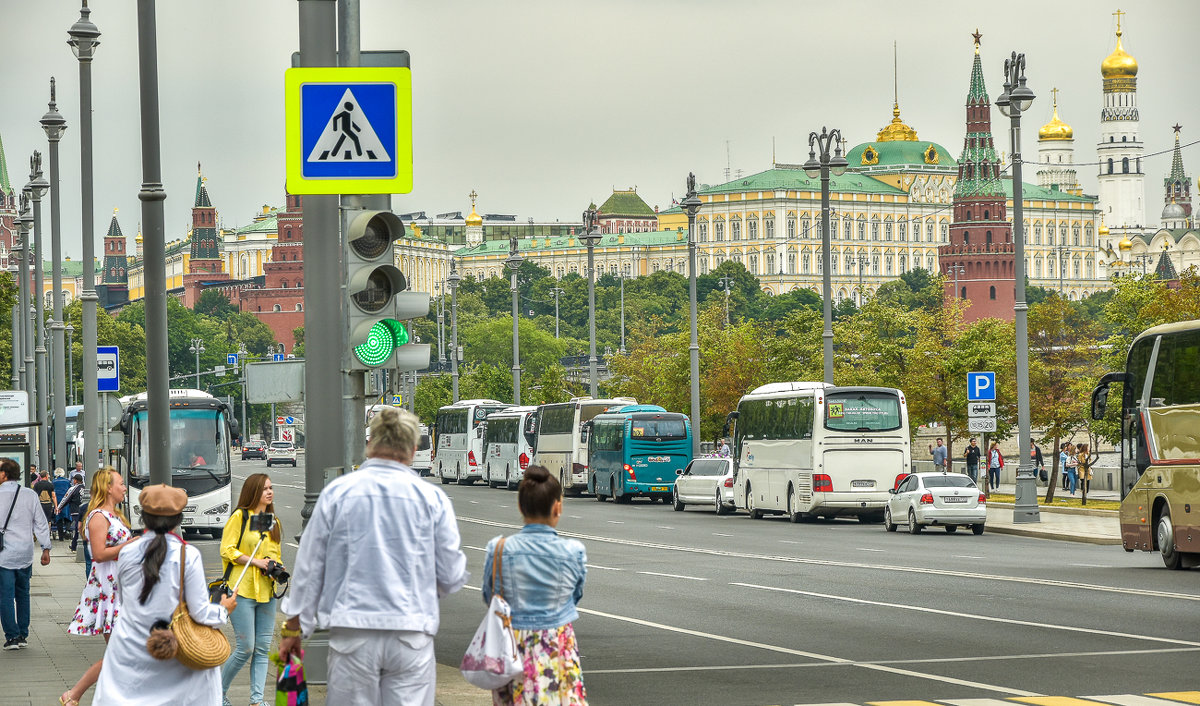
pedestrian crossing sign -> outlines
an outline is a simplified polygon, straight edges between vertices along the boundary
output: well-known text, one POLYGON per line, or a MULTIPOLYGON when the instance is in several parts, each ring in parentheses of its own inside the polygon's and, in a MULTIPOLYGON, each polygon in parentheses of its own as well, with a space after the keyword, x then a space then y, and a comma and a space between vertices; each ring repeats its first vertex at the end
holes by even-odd
POLYGON ((409 193, 412 189, 412 102, 410 69, 406 67, 352 67, 316 68, 291 68, 285 72, 285 131, 288 192, 295 194, 374 194, 409 193))

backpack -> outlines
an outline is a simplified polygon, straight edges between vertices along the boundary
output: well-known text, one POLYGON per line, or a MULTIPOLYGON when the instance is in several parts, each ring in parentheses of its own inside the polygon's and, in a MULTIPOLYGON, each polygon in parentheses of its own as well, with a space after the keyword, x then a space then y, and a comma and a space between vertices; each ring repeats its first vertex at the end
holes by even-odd
POLYGON ((47 490, 42 490, 39 497, 41 504, 54 504, 54 501, 49 491, 47 490))

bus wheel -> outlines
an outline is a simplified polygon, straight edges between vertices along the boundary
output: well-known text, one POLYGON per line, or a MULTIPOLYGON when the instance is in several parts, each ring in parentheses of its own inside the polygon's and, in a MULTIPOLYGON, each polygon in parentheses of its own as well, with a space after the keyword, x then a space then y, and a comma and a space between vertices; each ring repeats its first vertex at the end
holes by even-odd
POLYGON ((945 531, 949 534, 954 534, 958 529, 957 525, 945 525, 945 531))
POLYGON ((461 466, 456 463, 456 473, 455 477, 458 485, 468 485, 472 484, 472 481, 468 479, 463 477, 461 470, 461 466))
POLYGON ((449 479, 445 476, 444 472, 444 468, 439 462, 438 471, 438 475, 440 479, 441 485, 446 485, 450 483, 449 479))
POLYGON ((802 514, 794 509, 798 506, 798 498, 793 485, 788 487, 788 498, 787 511, 789 519, 792 523, 800 523, 802 514))
POLYGON ((1174 538, 1173 525, 1169 511, 1165 509, 1158 522, 1156 537, 1160 554, 1165 566, 1169 569, 1183 569, 1180 552, 1176 551, 1174 538))
POLYGON ((623 492, 623 486, 618 487, 614 481, 612 489, 611 490, 613 494, 613 499, 615 503, 622 504, 628 504, 632 501, 632 496, 623 492))
POLYGON ((746 500, 745 504, 749 514, 749 517, 754 520, 761 519, 763 516, 762 512, 756 509, 754 503, 752 488, 748 484, 746 492, 746 500))

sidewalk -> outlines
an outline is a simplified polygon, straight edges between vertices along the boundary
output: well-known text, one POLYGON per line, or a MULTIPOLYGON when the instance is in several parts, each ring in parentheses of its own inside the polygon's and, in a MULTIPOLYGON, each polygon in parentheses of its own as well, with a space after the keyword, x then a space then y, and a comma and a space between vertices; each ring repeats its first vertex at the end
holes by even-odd
MULTIPOLYGON (((103 656, 105 643, 101 637, 80 637, 68 635, 66 629, 72 618, 84 584, 83 563, 77 563, 66 542, 54 541, 50 566, 43 567, 35 560, 31 589, 31 621, 28 647, 21 650, 0 652, 0 671, 4 676, 0 704, 7 706, 45 706, 58 703, 59 696, 94 662, 103 656)), ((483 706, 491 703, 490 694, 468 684, 455 667, 437 664, 437 706, 483 706)), ((240 706, 249 703, 249 669, 248 665, 236 677, 229 693, 231 703, 240 706)), ((318 706, 326 703, 324 686, 309 686, 310 705, 318 706)), ((267 689, 264 697, 267 704, 273 703, 274 667, 268 667, 267 689)), ((95 692, 92 688, 81 702, 83 706, 89 705, 95 692)), ((232 630, 227 626, 225 632, 232 639, 232 630)))
MULTIPOLYGON (((986 529, 990 532, 1048 539, 1106 545, 1121 545, 1121 539, 1118 512, 1110 510, 1039 506, 1040 523, 1013 523, 1013 507, 1012 503, 989 502, 986 529)), ((1120 500, 1116 491, 1095 491, 1088 494, 1090 499, 1101 500, 1120 500)), ((994 490, 998 494, 1014 495, 1015 486, 1011 484, 1001 484, 994 490)), ((1039 485, 1039 497, 1044 497, 1046 487, 1039 485)))

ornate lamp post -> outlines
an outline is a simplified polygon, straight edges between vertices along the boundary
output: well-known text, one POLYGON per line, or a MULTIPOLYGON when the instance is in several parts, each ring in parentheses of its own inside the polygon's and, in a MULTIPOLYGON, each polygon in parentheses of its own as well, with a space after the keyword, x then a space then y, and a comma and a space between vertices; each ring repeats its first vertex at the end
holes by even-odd
POLYGON ((519 337, 519 304, 518 271, 524 259, 518 254, 518 242, 516 236, 511 236, 510 241, 509 255, 505 262, 510 271, 512 302, 513 336, 512 340, 513 352, 513 365, 512 369, 513 389, 513 405, 521 405, 520 370, 519 337))
POLYGON ((583 214, 583 233, 581 237, 587 246, 588 270, 589 337, 589 357, 590 395, 594 398, 598 396, 598 363, 596 349, 595 316, 595 284, 594 261, 594 246, 603 237, 595 223, 597 214, 596 209, 588 209, 583 214))
POLYGON ((823 343, 824 383, 833 384, 833 354, 831 262, 830 227, 830 173, 836 176, 843 175, 848 166, 840 145, 841 134, 839 129, 828 130, 823 126, 821 133, 811 132, 809 137, 810 155, 803 168, 809 178, 821 178, 822 210, 823 314, 824 320, 823 343), (829 150, 832 146, 834 150, 832 157, 829 150))
POLYGON ((953 274, 955 283, 954 286, 954 298, 960 298, 958 283, 960 275, 965 275, 966 270, 965 266, 960 263, 955 264, 947 267, 947 273, 953 274))
MULTIPOLYGON (((32 334, 30 330, 31 321, 28 314, 30 307, 30 263, 32 259, 32 249, 30 245, 30 232, 32 225, 32 216, 30 210, 30 193, 23 190, 20 196, 20 207, 16 222, 19 232, 20 246, 17 252, 19 265, 18 288, 18 302, 20 318, 21 389, 25 390, 32 398, 35 392, 32 350, 32 334)), ((35 409, 31 399, 30 409, 31 413, 35 409)))
POLYGON ((697 272, 695 224, 697 214, 701 204, 696 192, 696 182, 694 173, 689 173, 687 180, 687 193, 681 205, 687 216, 688 222, 689 281, 690 331, 689 358, 690 365, 692 446, 693 457, 700 456, 700 396, 697 294, 697 272))
POLYGON ((1001 112, 1010 118, 1010 129, 1013 182, 1013 218, 1015 295, 1016 363, 1018 409, 1018 450, 1019 458, 1013 519, 1014 523, 1040 522, 1034 469, 1030 457, 1031 440, 1030 415, 1027 309, 1025 283, 1022 164, 1020 122, 1022 113, 1030 108, 1035 96, 1026 85, 1024 54, 1013 53, 1004 66, 1005 79, 1003 92, 995 101, 1001 112))
MULTIPOLYGON (((80 96, 81 186, 83 278, 81 298, 83 404, 85 409, 99 409, 99 395, 97 389, 97 311, 98 297, 95 290, 94 257, 94 237, 92 95, 91 62, 101 34, 95 24, 90 21, 87 0, 83 0, 79 19, 68 31, 68 43, 79 62, 80 96)), ((99 415, 85 415, 84 434, 84 449, 100 449, 99 438, 100 434, 99 415), (88 423, 89 418, 97 421, 88 423)), ((85 463, 86 482, 91 483, 92 464, 85 463)))
POLYGON ((189 350, 195 354, 195 366, 196 370, 195 377, 195 389, 200 389, 200 364, 199 357, 201 353, 205 352, 205 349, 202 338, 192 338, 190 341, 190 346, 189 350))
POLYGON ((75 329, 69 322, 65 326, 65 330, 67 337, 66 359, 67 365, 67 386, 68 392, 67 396, 69 404, 73 405, 76 404, 76 399, 73 368, 73 336, 75 329))
POLYGON ((456 260, 452 258, 450 262, 450 271, 446 278, 446 282, 451 291, 451 340, 450 344, 451 354, 452 398, 452 402, 459 402, 459 378, 458 365, 459 359, 457 329, 457 304, 456 291, 462 277, 456 272, 456 260))
MULTIPOLYGON (((39 121, 49 142, 51 211, 52 303, 51 335, 52 391, 54 415, 54 457, 56 465, 67 462, 66 418, 65 331, 63 323, 61 228, 61 198, 59 156, 59 143, 66 129, 66 121, 57 110, 55 80, 52 76, 50 80, 50 99, 47 111, 39 121)), ((85 261, 85 271, 90 263, 85 261)))
POLYGON ((49 429, 47 423, 49 400, 49 378, 45 345, 46 335, 44 309, 44 286, 42 239, 41 200, 49 187, 41 172, 41 152, 35 151, 30 160, 31 170, 29 183, 26 188, 30 190, 33 206, 33 227, 34 291, 32 295, 36 329, 34 333, 34 355, 37 378, 37 421, 41 423, 38 431, 39 469, 50 469, 49 429))
POLYGON ((725 324, 727 328, 730 324, 730 299, 731 287, 733 283, 733 278, 726 276, 718 279, 718 286, 724 288, 725 298, 725 324))
POLYGON ((555 299, 555 338, 559 339, 559 297, 565 290, 557 286, 550 289, 553 294, 555 299))

